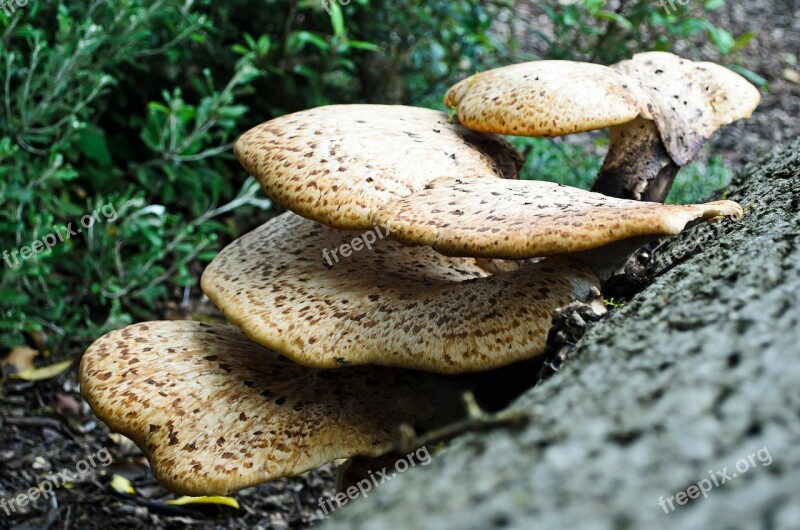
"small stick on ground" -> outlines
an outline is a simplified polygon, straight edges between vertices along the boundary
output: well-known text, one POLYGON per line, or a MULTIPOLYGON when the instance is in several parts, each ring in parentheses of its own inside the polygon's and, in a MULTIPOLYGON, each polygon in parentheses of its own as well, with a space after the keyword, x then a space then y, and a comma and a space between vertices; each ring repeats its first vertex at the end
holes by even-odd
POLYGON ((408 423, 400 427, 400 438, 395 449, 402 454, 407 454, 420 447, 444 442, 452 439, 459 435, 469 432, 485 431, 497 428, 518 428, 528 423, 533 418, 529 413, 507 409, 494 414, 483 411, 477 403, 472 392, 467 391, 461 396, 468 416, 463 419, 433 430, 421 436, 417 436, 415 430, 408 423))

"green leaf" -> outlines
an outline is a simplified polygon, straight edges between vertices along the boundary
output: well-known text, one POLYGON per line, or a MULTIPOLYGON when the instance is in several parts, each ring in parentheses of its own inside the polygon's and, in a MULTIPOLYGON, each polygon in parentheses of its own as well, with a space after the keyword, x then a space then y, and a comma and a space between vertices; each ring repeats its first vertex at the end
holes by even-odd
POLYGON ((719 50, 722 55, 727 55, 732 51, 735 44, 735 40, 732 34, 728 31, 724 29, 712 26, 708 28, 708 32, 711 39, 719 50))
POLYGON ((339 38, 344 37, 346 32, 345 27, 342 9, 338 1, 331 1, 329 5, 330 7, 330 16, 335 38, 339 38))
POLYGON ((312 80, 318 80, 319 76, 318 72, 314 69, 306 65, 297 65, 293 68, 293 72, 297 74, 312 80))
POLYGON ((725 4, 725 0, 705 0, 704 5, 705 9, 711 11, 716 10, 724 6, 725 4))
POLYGON ((744 77, 749 81, 758 86, 763 88, 768 89, 770 85, 768 80, 760 75, 748 69, 736 64, 731 64, 726 67, 738 73, 744 77))
POLYGON ((744 34, 737 38, 734 44, 732 51, 737 51, 747 47, 752 40, 756 35, 756 33, 751 31, 744 34))
POLYGON ((295 31, 290 34, 288 39, 287 52, 291 55, 295 55, 304 48, 306 44, 310 44, 326 54, 330 49, 330 44, 322 37, 308 31, 295 31))
MULTIPOLYGON (((25 306, 30 302, 30 298, 24 293, 11 290, 0 290, 0 298, 6 306, 25 306)), ((10 254, 8 259, 13 266, 14 261, 10 254)), ((17 261, 21 263, 18 257, 17 261)), ((3 264, 8 267, 7 263, 3 264)))
POLYGON ((81 152, 87 157, 97 162, 102 166, 112 166, 112 159, 108 147, 104 131, 95 126, 89 126, 79 131, 76 145, 81 152))
POLYGON ((371 43, 363 41, 356 40, 352 40, 348 42, 351 48, 352 48, 370 51, 378 52, 382 49, 378 45, 371 43))
POLYGON ((625 17, 615 12, 610 11, 606 10, 603 10, 596 13, 595 18, 611 20, 615 22, 621 26, 629 30, 633 28, 633 24, 625 17))

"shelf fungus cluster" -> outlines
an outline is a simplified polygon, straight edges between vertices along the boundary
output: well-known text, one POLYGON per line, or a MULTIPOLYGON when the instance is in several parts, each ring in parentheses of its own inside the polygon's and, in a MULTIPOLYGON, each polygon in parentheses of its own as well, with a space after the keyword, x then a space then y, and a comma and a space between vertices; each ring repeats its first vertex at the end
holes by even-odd
POLYGON ((761 100, 758 90, 744 78, 728 69, 714 63, 688 61, 668 52, 646 52, 609 67, 595 64, 563 61, 537 61, 508 66, 477 74, 453 86, 445 96, 446 105, 455 109, 461 124, 477 131, 511 135, 553 137, 610 127, 610 146, 593 191, 622 198, 663 202, 679 169, 690 162, 707 140, 722 126, 750 116, 761 100))
POLYGON ((202 289, 228 319, 230 326, 183 321, 141 323, 104 335, 87 350, 81 363, 81 391, 97 415, 111 427, 133 439, 146 455, 158 480, 177 492, 195 495, 223 494, 283 476, 295 475, 335 459, 382 455, 396 447, 398 429, 436 416, 438 388, 452 384, 452 375, 489 370, 541 355, 555 310, 591 296, 630 252, 647 240, 678 233, 693 222, 742 215, 742 207, 730 201, 678 206, 620 198, 545 182, 516 179, 523 157, 498 134, 555 135, 612 126, 612 150, 600 176, 627 185, 631 177, 650 179, 653 161, 640 159, 639 147, 648 156, 659 149, 668 154, 667 164, 683 165, 718 126, 750 113, 755 97, 738 76, 715 65, 684 61, 665 54, 643 54, 613 67, 550 61, 518 65, 481 74, 453 86, 446 103, 457 108, 457 123, 441 112, 400 106, 336 105, 299 112, 269 121, 245 133, 234 146, 237 157, 276 202, 289 210, 230 244, 211 262, 202 277, 202 289), (376 226, 387 234, 333 264, 323 258, 323 250, 341 248, 376 226), (649 130, 642 143, 630 127, 649 130))

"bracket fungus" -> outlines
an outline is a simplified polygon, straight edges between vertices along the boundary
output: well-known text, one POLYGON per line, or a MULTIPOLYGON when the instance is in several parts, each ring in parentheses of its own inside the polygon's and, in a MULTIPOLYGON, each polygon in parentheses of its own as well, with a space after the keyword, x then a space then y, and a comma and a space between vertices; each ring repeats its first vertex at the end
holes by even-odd
POLYGON ((296 364, 277 353, 254 343, 236 328, 188 321, 166 321, 137 324, 113 332, 97 340, 84 354, 81 365, 81 391, 95 413, 113 429, 131 438, 147 456, 155 476, 168 488, 186 495, 221 495, 276 478, 298 474, 328 462, 357 455, 378 456, 392 449, 396 439, 396 428, 432 414, 432 405, 420 390, 426 374, 372 367, 334 371, 313 370, 296 364))
POLYGON ((688 61, 668 52, 647 52, 609 67, 587 63, 560 61, 537 61, 503 67, 476 74, 451 87, 445 97, 446 105, 455 109, 460 123, 476 131, 511 135, 552 137, 611 127, 609 149, 594 189, 607 195, 638 200, 663 202, 679 169, 693 158, 702 145, 720 127, 742 118, 749 117, 760 101, 759 91, 740 75, 714 63, 688 61))
POLYGON ((339 229, 372 229, 369 219, 377 207, 392 199, 402 197, 422 188, 433 178, 448 175, 478 175, 499 178, 516 178, 523 156, 507 141, 497 136, 480 134, 450 122, 445 113, 423 108, 383 105, 332 105, 298 112, 277 118, 255 127, 239 138, 234 147, 238 159, 248 172, 255 177, 273 200, 300 215, 339 229))
POLYGON ((740 75, 722 66, 709 62, 693 62, 667 52, 648 52, 634 55, 632 59, 617 63, 613 68, 640 83, 647 91, 654 106, 652 121, 641 117, 629 124, 611 129, 609 152, 592 190, 609 195, 661 202, 665 199, 680 168, 689 163, 718 129, 737 120, 750 117, 762 98, 758 89, 740 75))
POLYGON ((81 364, 81 390, 98 417, 135 441, 150 460, 155 476, 170 489, 190 495, 223 494, 283 476, 295 475, 332 460, 355 456, 382 456, 395 446, 400 425, 434 423, 451 412, 443 396, 458 384, 424 373, 457 374, 489 370, 543 354, 554 312, 574 301, 598 296, 601 280, 643 240, 676 233, 699 220, 742 216, 741 206, 729 201, 679 206, 624 200, 545 182, 515 180, 523 158, 506 140, 489 133, 552 136, 611 126, 611 147, 597 185, 641 200, 663 194, 664 168, 685 164, 717 127, 750 113, 757 97, 732 73, 705 63, 692 63, 661 54, 643 54, 613 67, 556 61, 529 63, 486 72, 454 86, 446 97, 465 127, 432 110, 380 105, 336 105, 299 112, 266 122, 245 133, 234 146, 238 159, 275 201, 290 210, 231 243, 210 263, 201 280, 203 290, 235 327, 190 322, 152 322, 130 326, 101 337, 87 350, 81 364), (389 237, 368 237, 359 231, 383 228, 389 237), (325 254, 339 251, 334 265, 325 254))
MULTIPOLYGON (((432 182, 426 189, 388 204, 378 211, 373 220, 376 224, 391 223, 390 237, 406 245, 426 245, 445 255, 511 260, 582 252, 601 248, 613 253, 607 246, 635 238, 634 250, 643 244, 643 239, 678 234, 691 222, 722 217, 740 218, 744 214, 741 206, 731 200, 695 205, 668 205, 614 198, 576 188, 543 181, 497 181, 469 178, 442 178, 432 182)), ((602 278, 608 275, 604 265, 594 269, 602 278)))
POLYGON ((336 248, 352 240, 354 233, 332 229, 287 212, 232 243, 217 256, 202 275, 202 289, 227 317, 254 340, 286 355, 300 364, 317 368, 334 368, 347 365, 374 364, 443 373, 461 373, 487 370, 542 354, 554 309, 587 296, 592 288, 600 286, 596 277, 586 266, 561 258, 526 265, 508 273, 490 275, 471 258, 448 258, 426 247, 407 247, 389 239, 377 240, 370 251, 358 252, 330 268, 322 257, 321 249, 336 248))

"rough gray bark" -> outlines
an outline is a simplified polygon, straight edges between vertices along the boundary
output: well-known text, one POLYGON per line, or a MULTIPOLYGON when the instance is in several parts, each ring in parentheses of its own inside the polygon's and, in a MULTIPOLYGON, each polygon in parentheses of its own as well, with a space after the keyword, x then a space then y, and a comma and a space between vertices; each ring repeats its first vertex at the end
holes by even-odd
POLYGON ((730 187, 729 197, 751 207, 743 221, 704 233, 695 230, 674 240, 666 250, 673 266, 636 298, 590 331, 581 341, 563 370, 519 399, 512 407, 532 412, 537 420, 521 430, 502 430, 464 435, 424 467, 417 466, 335 513, 324 528, 547 528, 671 528, 680 529, 797 528, 800 523, 800 235, 800 147, 800 142, 756 164, 730 187), (758 458, 750 470, 666 515, 658 501, 709 477, 709 470, 735 473, 737 461, 765 447, 773 461, 768 467, 758 458), (684 250, 703 251, 683 258, 684 250))

